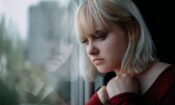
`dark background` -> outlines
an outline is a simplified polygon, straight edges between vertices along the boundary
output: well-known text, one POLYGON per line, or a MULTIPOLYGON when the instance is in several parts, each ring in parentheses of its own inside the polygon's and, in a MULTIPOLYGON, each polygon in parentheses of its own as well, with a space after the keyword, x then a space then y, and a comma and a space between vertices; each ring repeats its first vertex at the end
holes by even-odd
POLYGON ((175 6, 173 2, 174 1, 156 0, 133 0, 137 6, 140 10, 141 13, 144 18, 149 29, 153 38, 157 51, 157 55, 160 60, 169 63, 175 63, 175 40, 174 36, 175 28, 175 19, 173 15, 175 14, 175 6))

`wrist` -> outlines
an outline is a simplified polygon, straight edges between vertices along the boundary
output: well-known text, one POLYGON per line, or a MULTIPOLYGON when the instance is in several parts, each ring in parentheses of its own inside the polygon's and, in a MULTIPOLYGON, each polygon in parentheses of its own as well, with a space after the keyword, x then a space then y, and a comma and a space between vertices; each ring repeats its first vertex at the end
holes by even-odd
POLYGON ((106 90, 106 87, 104 86, 100 88, 97 92, 97 94, 102 104, 103 103, 104 104, 108 102, 109 98, 108 94, 106 90))

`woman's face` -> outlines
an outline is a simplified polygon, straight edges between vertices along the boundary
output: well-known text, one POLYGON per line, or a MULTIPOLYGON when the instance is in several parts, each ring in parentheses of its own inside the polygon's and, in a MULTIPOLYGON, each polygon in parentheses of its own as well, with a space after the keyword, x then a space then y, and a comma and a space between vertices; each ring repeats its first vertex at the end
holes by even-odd
POLYGON ((84 43, 86 47, 86 51, 88 56, 92 63, 93 63, 100 73, 105 73, 113 71, 118 71, 120 68, 122 59, 127 48, 128 44, 128 38, 125 31, 118 25, 113 23, 109 21, 107 21, 108 30, 105 30, 105 28, 103 26, 99 25, 96 27, 96 32, 91 35, 86 35, 82 36, 82 43, 84 43))
POLYGON ((45 64, 47 70, 49 70, 51 72, 58 70, 69 58, 72 52, 73 46, 73 44, 66 39, 62 39, 64 38, 61 39, 54 42, 55 41, 51 41, 50 44, 50 48, 49 52, 48 56, 49 55, 45 64))

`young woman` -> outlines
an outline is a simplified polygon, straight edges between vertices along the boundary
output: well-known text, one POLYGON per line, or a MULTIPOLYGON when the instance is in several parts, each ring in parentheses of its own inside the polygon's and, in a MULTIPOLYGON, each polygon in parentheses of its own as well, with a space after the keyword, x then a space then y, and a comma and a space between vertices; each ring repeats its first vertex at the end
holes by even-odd
POLYGON ((80 65, 85 68, 83 72, 85 77, 91 80, 99 73, 103 74, 111 72, 115 72, 116 76, 109 81, 106 86, 102 86, 90 99, 85 105, 100 105, 104 104, 117 105, 175 105, 175 66, 164 62, 160 62, 155 55, 155 50, 154 45, 149 32, 139 11, 135 5, 131 0, 86 0, 78 9, 76 13, 76 22, 75 22, 79 40, 83 45, 85 53, 81 58, 84 62, 80 65))

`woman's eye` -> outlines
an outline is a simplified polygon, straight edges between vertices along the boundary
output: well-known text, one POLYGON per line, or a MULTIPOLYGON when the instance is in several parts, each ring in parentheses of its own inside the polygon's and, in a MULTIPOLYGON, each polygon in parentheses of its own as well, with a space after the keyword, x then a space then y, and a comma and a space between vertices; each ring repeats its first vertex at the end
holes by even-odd
POLYGON ((88 43, 88 41, 86 40, 82 40, 81 43, 87 45, 88 43))
POLYGON ((104 40, 105 39, 107 35, 105 34, 99 34, 94 37, 95 39, 104 40))

